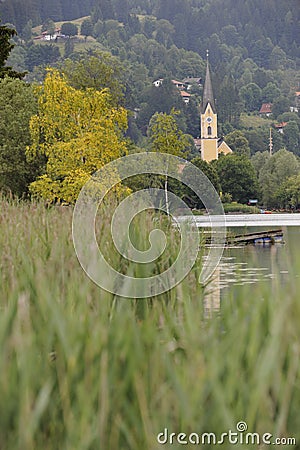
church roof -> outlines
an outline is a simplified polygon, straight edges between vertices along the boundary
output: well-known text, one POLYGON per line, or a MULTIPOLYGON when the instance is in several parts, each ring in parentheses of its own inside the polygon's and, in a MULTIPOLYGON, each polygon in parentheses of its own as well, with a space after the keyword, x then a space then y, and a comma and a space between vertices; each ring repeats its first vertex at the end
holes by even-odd
POLYGON ((210 71, 208 57, 207 59, 206 74, 204 88, 203 92, 202 107, 202 112, 204 113, 208 103, 210 103, 211 106, 213 110, 213 112, 216 112, 215 103, 214 98, 212 85, 210 71))

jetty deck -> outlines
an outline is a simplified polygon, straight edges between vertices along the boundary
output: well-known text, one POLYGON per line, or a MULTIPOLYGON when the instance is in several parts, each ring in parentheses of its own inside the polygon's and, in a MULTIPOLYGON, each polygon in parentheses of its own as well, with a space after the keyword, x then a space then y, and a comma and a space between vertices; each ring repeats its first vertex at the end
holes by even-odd
MULTIPOLYGON (((215 215, 211 216, 207 215, 193 216, 193 222, 199 227, 207 228, 212 226, 217 227, 224 227, 224 219, 227 228, 235 227, 277 227, 279 228, 287 226, 300 226, 300 213, 290 213, 280 214, 228 214, 224 216, 219 216, 215 215)), ((191 220, 190 216, 179 216, 175 218, 178 222, 191 220)))
POLYGON ((282 241, 283 237, 283 229, 278 229, 276 230, 271 230, 259 232, 242 234, 233 236, 227 236, 227 245, 238 244, 263 244, 261 245, 269 244, 273 244, 276 242, 282 241))

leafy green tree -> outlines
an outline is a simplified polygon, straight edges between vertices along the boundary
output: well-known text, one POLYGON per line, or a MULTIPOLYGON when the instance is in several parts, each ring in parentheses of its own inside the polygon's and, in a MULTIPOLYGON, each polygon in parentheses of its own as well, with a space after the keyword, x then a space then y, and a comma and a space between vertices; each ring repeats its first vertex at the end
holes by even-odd
POLYGON ((275 46, 272 51, 270 57, 269 62, 270 68, 274 70, 279 69, 284 69, 286 65, 287 61, 286 53, 279 46, 275 46))
POLYGON ((244 135, 248 141, 251 152, 253 156, 256 152, 260 153, 267 149, 268 148, 269 138, 269 128, 259 128, 257 129, 243 130, 244 135))
POLYGON ((62 24, 61 29, 61 33, 64 35, 69 37, 70 38, 72 36, 76 36, 78 33, 78 29, 76 25, 74 23, 70 22, 66 22, 62 24))
POLYGON ((288 98, 284 96, 280 96, 274 100, 272 108, 272 114, 274 118, 276 118, 282 114, 289 111, 290 103, 290 102, 288 98))
POLYGON ((268 161, 270 157, 270 153, 267 151, 258 151, 251 157, 251 161, 254 168, 256 172, 258 178, 260 177, 260 173, 262 169, 266 164, 268 161))
POLYGON ((119 59, 106 52, 93 52, 91 56, 87 53, 78 55, 78 60, 67 59, 64 63, 62 70, 71 86, 77 89, 85 89, 92 88, 97 90, 108 89, 113 103, 118 104, 122 103, 124 96, 124 84, 123 80, 124 76, 124 69, 119 59))
POLYGON ((88 36, 92 36, 93 32, 93 25, 91 20, 90 19, 86 19, 82 22, 80 30, 81 35, 85 36, 86 39, 88 36))
POLYGON ((47 30, 46 31, 50 34, 48 35, 53 36, 55 32, 56 26, 53 20, 50 19, 48 22, 47 26, 47 30))
POLYGON ((49 18, 48 18, 42 23, 41 30, 42 33, 45 32, 49 31, 49 26, 51 29, 53 20, 49 18))
POLYGON ((278 87, 277 87, 275 83, 269 82, 262 90, 262 100, 263 102, 272 103, 276 98, 280 96, 280 91, 278 87))
POLYGON ((282 149, 267 159, 265 163, 260 170, 259 175, 259 181, 262 193, 262 198, 264 206, 269 207, 278 207, 278 202, 277 193, 281 186, 285 181, 288 178, 299 173, 300 169, 300 164, 298 158, 293 153, 286 150, 286 149, 282 149))
POLYGON ((52 65, 60 59, 60 54, 59 49, 56 45, 52 44, 32 44, 28 49, 25 59, 25 63, 27 68, 31 71, 37 66, 44 65, 52 65))
POLYGON ((18 45, 13 48, 7 60, 7 65, 13 67, 13 69, 19 72, 24 72, 25 74, 26 69, 26 65, 25 61, 26 55, 26 49, 22 46, 18 45))
POLYGON ((261 103, 262 94, 261 90, 258 85, 254 83, 250 83, 247 85, 242 87, 239 92, 240 96, 243 100, 245 105, 245 109, 248 111, 256 111, 260 109, 261 103))
POLYGON ((104 33, 104 23, 100 19, 94 24, 93 28, 93 32, 92 34, 94 38, 98 38, 99 39, 104 33))
POLYGON ((284 122, 295 121, 299 127, 300 125, 300 116, 295 112, 284 112, 284 113, 278 116, 277 119, 278 122, 284 122))
MULTIPOLYGON (((218 193, 221 191, 221 187, 218 174, 216 168, 211 164, 205 161, 199 156, 198 156, 191 160, 192 165, 193 164, 199 169, 203 172, 211 182, 218 193)), ((179 188, 178 195, 187 203, 190 208, 194 208, 199 209, 203 208, 203 203, 195 193, 185 185, 180 185, 179 188)), ((206 184, 202 187, 198 186, 201 190, 206 191, 206 184)), ((184 167, 183 173, 188 169, 184 167)))
POLYGON ((37 106, 32 87, 20 80, 6 78, 0 81, 0 102, 1 106, 0 111, 0 190, 9 191, 16 195, 20 196, 27 193, 29 183, 33 181, 37 175, 39 166, 38 161, 31 164, 27 162, 25 152, 26 146, 30 145, 31 140, 30 138, 29 123, 31 116, 35 114, 37 110, 37 106))
MULTIPOLYGON (((182 110, 183 102, 178 91, 174 86, 169 78, 165 78, 161 86, 157 87, 152 85, 146 88, 143 94, 142 102, 141 106, 140 111, 137 118, 137 123, 144 133, 146 133, 147 127, 149 122, 151 118, 155 112, 170 114, 173 108, 177 110, 177 111, 182 110)), ((178 115, 177 118, 178 121, 178 115)))
POLYGON ((269 72, 262 68, 263 67, 259 67, 255 69, 253 75, 253 79, 252 81, 258 85, 261 89, 264 89, 271 80, 269 72))
MULTIPOLYGON (((171 154, 177 156, 184 156, 185 149, 189 146, 187 138, 179 128, 176 119, 176 111, 172 109, 171 114, 161 113, 156 113, 151 119, 148 130, 151 151, 155 152, 171 154)), ((169 211, 168 188, 168 177, 166 174, 164 184, 166 208, 167 214, 169 211)))
POLYGON ((300 132, 299 127, 296 121, 289 121, 285 127, 284 130, 284 142, 285 140, 287 150, 288 150, 298 155, 300 155, 300 132))
POLYGON ((231 195, 233 200, 242 203, 247 203, 250 198, 256 198, 259 193, 258 181, 255 170, 249 158, 245 156, 241 156, 233 154, 229 154, 218 159, 215 164, 216 169, 219 176, 222 192, 222 193, 231 195))
POLYGON ((237 131, 233 131, 226 136, 225 135, 225 140, 226 142, 234 152, 237 155, 250 157, 250 150, 249 143, 242 131, 236 130, 237 131))
POLYGON ((0 25, 0 79, 6 76, 13 78, 18 78, 20 79, 24 77, 25 73, 15 71, 11 67, 6 65, 6 62, 12 49, 14 48, 14 44, 11 42, 11 38, 17 34, 15 30, 4 25, 0 25))
POLYGON ((291 208, 293 209, 299 207, 300 203, 300 174, 297 174, 290 177, 285 180, 281 185, 277 192, 277 197, 278 203, 280 207, 287 208, 291 208))

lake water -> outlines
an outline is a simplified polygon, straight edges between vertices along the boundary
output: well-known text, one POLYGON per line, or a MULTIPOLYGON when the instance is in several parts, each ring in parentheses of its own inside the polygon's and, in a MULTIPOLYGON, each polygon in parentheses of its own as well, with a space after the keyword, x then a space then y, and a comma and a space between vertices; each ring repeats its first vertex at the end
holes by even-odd
MULTIPOLYGON (((292 282, 299 274, 295 273, 295 264, 296 260, 300 261, 300 227, 283 227, 284 238, 282 243, 277 243, 273 245, 244 245, 225 248, 221 261, 212 281, 207 288, 206 305, 207 311, 218 310, 220 306, 220 302, 227 297, 233 295, 237 286, 246 285, 250 285, 255 283, 272 284, 272 279, 281 284, 292 282)), ((239 230, 243 233, 250 232, 263 231, 262 228, 249 227, 247 230, 239 230)), ((239 234, 238 228, 227 230, 235 234, 239 234)))

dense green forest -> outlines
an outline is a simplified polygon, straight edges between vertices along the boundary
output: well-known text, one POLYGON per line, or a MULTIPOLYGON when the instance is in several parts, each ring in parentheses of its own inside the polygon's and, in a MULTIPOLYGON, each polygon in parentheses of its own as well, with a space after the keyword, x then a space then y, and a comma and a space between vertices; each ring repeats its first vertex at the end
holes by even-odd
MULTIPOLYGON (((90 87, 97 89, 108 88, 115 104, 124 107, 129 111, 127 137, 134 149, 149 148, 149 132, 151 121, 157 112, 169 113, 176 109, 176 121, 181 132, 188 137, 189 145, 187 155, 190 160, 198 154, 192 139, 199 136, 199 112, 206 66, 206 53, 208 48, 218 115, 219 133, 240 157, 253 156, 257 179, 266 179, 260 170, 266 161, 258 159, 269 147, 270 126, 272 130, 273 153, 284 148, 298 157, 300 140, 299 100, 294 93, 300 92, 300 41, 299 36, 300 8, 297 0, 244 0, 88 0, 84 1, 40 0, 5 0, 0 3, 0 17, 3 23, 17 30, 17 35, 11 34, 12 45, 6 66, 19 73, 26 73, 25 80, 28 84, 43 83, 47 67, 51 66, 66 74, 72 86, 78 89, 90 87), (189 96, 187 104, 183 100, 181 93, 172 80, 185 81, 189 96), (259 117, 261 103, 272 103, 271 117, 259 117), (154 86, 153 81, 164 80, 159 87, 154 86), (278 124, 285 125, 278 133, 278 124), (54 35, 59 28, 61 36, 54 35)), ((8 85, 3 85, 3 103, 8 91, 8 85)), ((219 177, 224 172, 219 167, 219 177)), ((287 171, 287 176, 295 174, 287 171)), ((8 147, 4 142, 5 153, 8 147)))
MULTIPOLYGON (((278 46, 291 57, 299 57, 299 46, 297 46, 297 33, 299 41, 299 24, 300 10, 298 0, 244 0, 129 0, 28 0, 24 2, 17 0, 3 0, 0 6, 0 14, 4 21, 14 23, 20 32, 28 21, 32 19, 34 26, 49 18, 55 21, 70 20, 90 14, 93 9, 101 20, 113 19, 128 23, 130 14, 151 15, 161 19, 168 20, 174 27, 173 41, 176 46, 190 50, 203 52, 209 44, 212 48, 219 45, 215 34, 220 38, 223 44, 247 49, 248 56, 263 63, 270 55, 274 46, 278 46)), ((219 60, 219 54, 214 54, 215 61, 219 60)))

